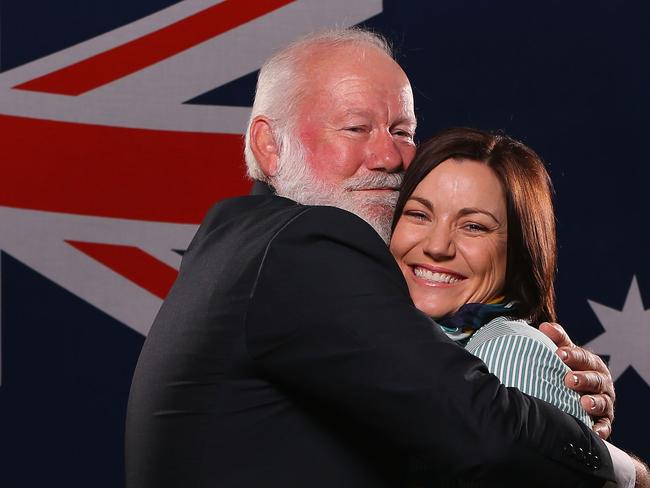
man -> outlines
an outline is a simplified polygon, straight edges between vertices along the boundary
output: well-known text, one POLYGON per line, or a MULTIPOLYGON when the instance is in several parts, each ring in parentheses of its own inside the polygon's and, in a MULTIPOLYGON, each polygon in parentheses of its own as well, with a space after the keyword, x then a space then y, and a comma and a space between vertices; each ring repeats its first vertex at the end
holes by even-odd
MULTIPOLYGON (((127 487, 364 487, 405 486, 409 459, 418 458, 441 480, 461 479, 486 485, 602 486, 615 480, 615 470, 606 446, 580 422, 541 402, 499 385, 481 362, 453 344, 412 305, 403 278, 378 233, 385 238, 402 172, 414 155, 415 118, 409 81, 377 37, 348 29, 310 38, 279 53, 262 68, 245 146, 251 177, 269 183, 280 196, 249 196, 222 202, 210 212, 187 252, 178 279, 160 311, 145 344, 134 376, 127 421, 127 487)), ((611 410, 610 397, 592 395, 595 410, 611 410)), ((599 371, 578 375, 580 384, 603 378, 599 371)))

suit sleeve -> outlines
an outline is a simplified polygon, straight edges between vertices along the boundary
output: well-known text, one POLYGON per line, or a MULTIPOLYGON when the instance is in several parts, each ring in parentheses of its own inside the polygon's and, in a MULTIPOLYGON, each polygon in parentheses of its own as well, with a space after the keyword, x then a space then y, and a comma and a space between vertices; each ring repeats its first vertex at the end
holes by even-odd
POLYGON ((520 485, 525 478, 527 486, 602 486, 613 478, 611 460, 602 442, 577 420, 544 403, 501 385, 480 360, 452 342, 425 316, 412 306, 402 275, 381 240, 367 224, 348 212, 328 207, 314 207, 289 222, 268 244, 251 296, 246 319, 246 340, 249 354, 266 376, 299 398, 317 402, 321 409, 340 415, 406 453, 424 460, 432 471, 443 478, 459 476, 474 481, 503 486, 520 485), (599 459, 593 465, 571 453, 579 449, 599 459))

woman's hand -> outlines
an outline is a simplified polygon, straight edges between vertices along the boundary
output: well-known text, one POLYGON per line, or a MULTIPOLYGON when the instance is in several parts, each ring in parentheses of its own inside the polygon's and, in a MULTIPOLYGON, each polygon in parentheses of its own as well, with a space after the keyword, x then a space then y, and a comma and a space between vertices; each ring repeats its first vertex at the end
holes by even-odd
POLYGON ((607 367, 599 356, 575 345, 571 340, 566 332, 559 324, 546 322, 539 325, 539 330, 549 337, 558 347, 557 353, 560 357, 572 370, 564 378, 565 385, 581 394, 581 405, 594 419, 595 423, 593 429, 601 438, 606 439, 610 436, 614 417, 614 407, 615 395, 612 377, 607 367))

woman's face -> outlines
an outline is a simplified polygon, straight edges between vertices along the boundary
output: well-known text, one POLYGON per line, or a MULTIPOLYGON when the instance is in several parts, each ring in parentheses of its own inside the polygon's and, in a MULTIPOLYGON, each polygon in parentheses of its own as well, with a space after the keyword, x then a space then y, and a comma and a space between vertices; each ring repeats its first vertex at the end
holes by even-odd
POLYGON ((437 166, 422 180, 406 203, 391 239, 390 248, 407 281, 410 293, 416 307, 430 316, 438 318, 453 313, 466 303, 484 303, 500 294, 505 280, 507 249, 507 214, 504 190, 496 174, 485 164, 470 160, 456 160, 448 159, 437 166))

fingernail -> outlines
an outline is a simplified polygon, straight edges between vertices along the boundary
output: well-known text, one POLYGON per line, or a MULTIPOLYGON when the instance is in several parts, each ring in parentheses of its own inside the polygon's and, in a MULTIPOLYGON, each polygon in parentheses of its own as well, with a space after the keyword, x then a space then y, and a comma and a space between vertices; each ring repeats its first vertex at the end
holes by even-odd
POLYGON ((567 351, 563 350, 560 351, 560 356, 563 361, 567 361, 568 357, 568 355, 567 351))
POLYGON ((577 375, 573 374, 572 376, 572 380, 574 385, 578 385, 579 381, 579 377, 578 379, 577 375))
POLYGON ((594 397, 593 396, 589 396, 589 397, 591 404, 590 408, 591 410, 595 410, 596 406, 596 402, 594 397))

